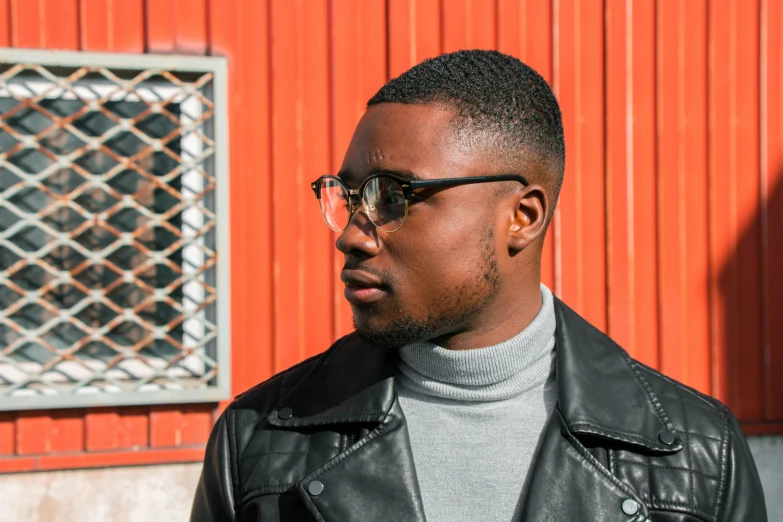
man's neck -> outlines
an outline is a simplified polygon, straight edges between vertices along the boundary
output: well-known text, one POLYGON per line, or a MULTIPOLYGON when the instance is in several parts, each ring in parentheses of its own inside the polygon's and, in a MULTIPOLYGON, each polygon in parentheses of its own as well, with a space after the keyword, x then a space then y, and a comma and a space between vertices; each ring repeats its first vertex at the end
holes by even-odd
POLYGON ((441 336, 431 339, 433 343, 451 350, 466 350, 486 347, 498 344, 512 338, 524 330, 535 318, 541 308, 542 304, 540 281, 536 280, 513 288, 507 287, 500 290, 490 304, 461 331, 445 336, 441 336))

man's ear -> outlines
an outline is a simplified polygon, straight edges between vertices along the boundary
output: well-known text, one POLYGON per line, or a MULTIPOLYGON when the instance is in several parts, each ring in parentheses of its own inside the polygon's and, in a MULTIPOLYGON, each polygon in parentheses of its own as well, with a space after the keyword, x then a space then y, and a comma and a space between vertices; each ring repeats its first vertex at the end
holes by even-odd
POLYGON ((512 205, 512 216, 507 235, 509 252, 513 255, 519 252, 542 237, 546 229, 546 220, 549 204, 545 190, 539 185, 534 184, 515 194, 509 203, 512 205))

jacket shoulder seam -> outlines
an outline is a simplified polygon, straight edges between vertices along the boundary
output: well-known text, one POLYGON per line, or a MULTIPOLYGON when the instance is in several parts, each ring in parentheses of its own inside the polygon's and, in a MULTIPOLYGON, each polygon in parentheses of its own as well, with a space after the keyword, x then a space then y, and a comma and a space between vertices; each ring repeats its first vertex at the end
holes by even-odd
POLYGON ((727 460, 729 439, 729 417, 727 409, 723 416, 722 439, 720 454, 720 472, 721 478, 716 496, 714 515, 714 520, 718 520, 721 505, 723 501, 724 489, 726 485, 726 481, 728 472, 727 460))
POLYGON ((232 491, 233 489, 233 503, 232 510, 234 515, 234 519, 236 519, 237 501, 239 499, 240 483, 238 468, 238 461, 239 457, 238 453, 236 429, 236 415, 230 405, 227 411, 227 420, 231 419, 231 432, 229 436, 229 455, 231 459, 232 491))
POLYGON ((670 395, 665 393, 659 395, 659 397, 666 399, 678 400, 681 402, 690 406, 712 414, 718 416, 721 414, 714 406, 707 406, 696 403, 674 395, 670 395))
POLYGON ((674 427, 673 426, 664 409, 661 403, 648 381, 645 379, 635 361, 622 349, 621 354, 625 363, 631 370, 639 383, 645 391, 648 399, 658 415, 659 419, 666 428, 670 430, 674 427))
POLYGON ((642 370, 661 379, 674 388, 676 392, 685 391, 695 398, 707 404, 705 405, 698 405, 685 400, 681 397, 677 397, 665 394, 665 392, 660 395, 662 397, 680 400, 697 407, 719 414, 720 407, 724 405, 713 398, 705 395, 697 390, 675 380, 664 374, 637 361, 633 362, 642 370))
MULTIPOLYGON (((250 395, 263 391, 277 379, 283 380, 293 371, 306 365, 316 363, 319 358, 323 356, 326 352, 322 352, 300 362, 292 366, 287 369, 277 373, 265 380, 259 383, 239 394, 235 397, 233 402, 235 402, 250 395)), ((279 398, 280 392, 278 392, 278 400, 279 398)))

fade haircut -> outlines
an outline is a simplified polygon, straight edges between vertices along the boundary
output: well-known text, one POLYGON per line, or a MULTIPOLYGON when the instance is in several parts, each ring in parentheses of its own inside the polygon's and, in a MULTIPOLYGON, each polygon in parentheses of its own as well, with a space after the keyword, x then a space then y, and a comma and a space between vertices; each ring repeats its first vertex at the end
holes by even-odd
POLYGON ((563 179, 565 152, 561 112, 551 88, 537 72, 516 58, 495 51, 483 50, 463 50, 428 59, 388 82, 369 101, 367 107, 383 103, 422 104, 438 104, 453 107, 457 114, 454 123, 457 135, 473 144, 479 144, 510 165, 524 164, 529 172, 519 172, 533 182, 541 183, 549 193, 551 208, 554 209, 563 179))

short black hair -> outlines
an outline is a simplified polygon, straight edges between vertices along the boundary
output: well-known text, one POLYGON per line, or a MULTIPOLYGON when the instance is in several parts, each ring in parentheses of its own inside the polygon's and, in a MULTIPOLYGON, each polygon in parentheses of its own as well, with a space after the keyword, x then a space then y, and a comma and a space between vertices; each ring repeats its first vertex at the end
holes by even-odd
POLYGON ((541 183, 550 193, 552 210, 555 205, 562 184, 565 161, 565 150, 561 112, 555 96, 548 84, 538 73, 518 59, 496 51, 486 50, 462 50, 426 60, 385 84, 368 102, 367 107, 383 103, 422 104, 434 103, 454 107, 457 112, 457 131, 467 135, 476 131, 490 134, 493 151, 514 159, 524 158, 535 165, 539 174, 529 181, 541 183))

